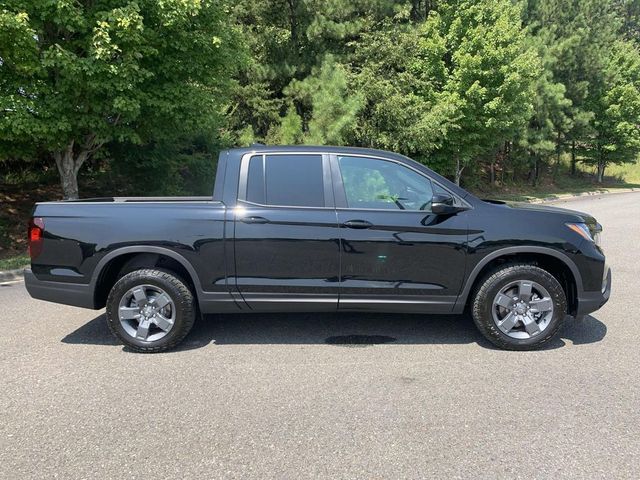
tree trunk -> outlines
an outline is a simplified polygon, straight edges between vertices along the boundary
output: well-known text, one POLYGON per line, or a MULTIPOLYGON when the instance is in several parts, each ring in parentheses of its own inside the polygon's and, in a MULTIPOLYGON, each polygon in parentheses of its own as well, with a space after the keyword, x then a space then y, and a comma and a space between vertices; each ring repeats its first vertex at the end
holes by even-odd
POLYGON ((531 158, 533 159, 533 165, 532 163, 531 169, 529 173, 529 180, 534 188, 537 184, 539 173, 539 164, 538 155, 536 154, 532 151, 529 152, 531 158))
POLYGON ((495 180, 496 182, 495 175, 495 160, 492 160, 490 164, 490 183, 493 187, 495 184, 495 180))
POLYGON ((73 199, 78 199, 79 193, 77 179, 78 172, 83 164, 90 155, 91 151, 86 149, 82 149, 76 154, 74 151, 74 141, 71 141, 64 151, 54 152, 54 158, 59 172, 64 200, 73 199))
POLYGON ((505 154, 502 167, 500 174, 501 179, 500 180, 501 185, 504 185, 504 181, 505 173, 508 168, 512 168, 512 171, 515 172, 515 168, 512 164, 511 159, 511 142, 506 141, 504 146, 505 154))
POLYGON ((507 140, 504 145, 504 151, 503 166, 503 170, 507 169, 511 161, 511 143, 507 140))
POLYGON ((455 180, 455 184, 459 186, 460 185, 461 177, 463 171, 465 167, 461 165, 460 159, 457 156, 456 159, 455 180))
POLYGON ((553 171, 553 176, 554 182, 556 179, 559 171, 561 159, 561 135, 560 131, 557 132, 556 149, 556 160, 555 165, 553 171))
POLYGON ((577 172, 576 167, 577 169, 576 161, 577 163, 576 156, 576 149, 575 140, 573 140, 571 146, 571 176, 575 176, 577 172))
POLYGON ((411 20, 416 21, 420 20, 420 8, 422 1, 423 0, 412 0, 411 4, 411 9, 410 16, 411 20))
POLYGON ((298 36, 298 32, 297 9, 297 2, 294 0, 288 0, 289 12, 290 30, 291 38, 294 44, 297 45, 298 36))
POLYGON ((604 179, 604 175, 606 164, 607 163, 603 160, 599 160, 597 166, 597 183, 602 184, 604 179))

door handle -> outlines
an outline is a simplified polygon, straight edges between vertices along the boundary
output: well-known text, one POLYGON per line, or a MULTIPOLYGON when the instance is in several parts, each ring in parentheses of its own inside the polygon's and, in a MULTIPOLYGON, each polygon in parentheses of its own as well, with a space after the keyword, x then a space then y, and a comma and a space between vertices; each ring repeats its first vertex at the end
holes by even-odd
POLYGON ((257 216, 246 216, 248 217, 244 217, 240 218, 240 221, 244 223, 251 224, 264 224, 269 223, 269 220, 263 217, 257 216))
POLYGON ((348 220, 343 223, 343 227, 344 226, 348 228, 359 229, 367 229, 373 226, 373 224, 372 223, 365 220, 348 220))

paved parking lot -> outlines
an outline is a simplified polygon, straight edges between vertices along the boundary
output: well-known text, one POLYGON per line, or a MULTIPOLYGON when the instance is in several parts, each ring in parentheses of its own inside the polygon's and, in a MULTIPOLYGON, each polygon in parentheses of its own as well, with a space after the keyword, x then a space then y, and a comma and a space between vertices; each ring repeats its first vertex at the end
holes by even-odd
POLYGON ((469 318, 379 315, 347 315, 309 314, 211 317, 197 326, 179 351, 147 356, 128 352, 112 339, 101 313, 31 300, 21 282, 0 286, 0 478, 244 478, 499 478, 640 478, 640 295, 640 193, 629 193, 575 200, 559 205, 593 213, 604 226, 603 242, 614 274, 612 299, 603 309, 579 322, 570 322, 547 350, 536 352, 508 352, 496 350, 480 337, 469 318), (327 345, 327 338, 342 335, 382 336, 390 342, 374 345, 327 345))

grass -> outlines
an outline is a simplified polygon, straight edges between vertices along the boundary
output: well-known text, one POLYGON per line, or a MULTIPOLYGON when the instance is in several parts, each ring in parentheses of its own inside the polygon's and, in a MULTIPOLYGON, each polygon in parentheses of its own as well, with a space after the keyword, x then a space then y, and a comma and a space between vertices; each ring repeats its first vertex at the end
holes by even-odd
POLYGON ((637 162, 625 164, 617 165, 612 165, 608 166, 605 172, 607 176, 612 176, 620 179, 626 182, 634 184, 640 184, 640 162, 637 162))
POLYGON ((0 271, 4 271, 24 268, 30 266, 30 257, 27 255, 20 255, 2 259, 0 259, 0 271))

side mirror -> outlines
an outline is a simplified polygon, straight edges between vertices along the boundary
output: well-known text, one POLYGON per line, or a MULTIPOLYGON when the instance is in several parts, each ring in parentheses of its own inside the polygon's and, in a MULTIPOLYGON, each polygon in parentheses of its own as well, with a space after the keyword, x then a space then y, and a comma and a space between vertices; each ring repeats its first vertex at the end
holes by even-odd
POLYGON ((447 194, 434 194, 432 198, 431 209, 433 213, 442 215, 447 214, 454 214, 467 209, 465 207, 455 206, 454 203, 454 199, 451 195, 447 194))

